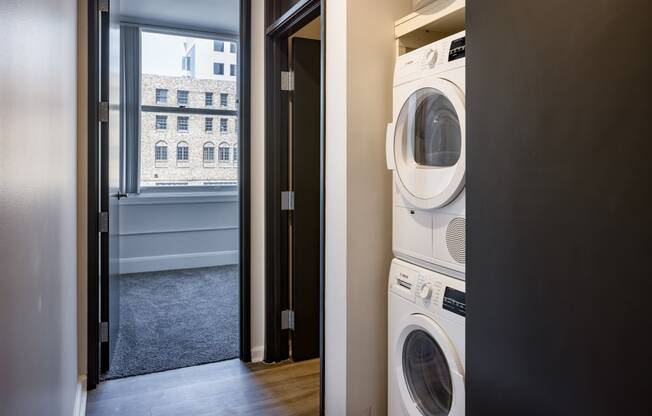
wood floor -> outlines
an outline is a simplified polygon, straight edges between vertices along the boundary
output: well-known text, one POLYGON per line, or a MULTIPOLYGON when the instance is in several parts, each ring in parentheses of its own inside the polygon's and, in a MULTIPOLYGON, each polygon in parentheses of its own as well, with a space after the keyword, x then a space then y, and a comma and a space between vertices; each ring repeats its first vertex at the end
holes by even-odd
POLYGON ((234 360, 109 381, 102 383, 96 390, 89 392, 87 402, 87 416, 158 416, 257 415, 272 416, 315 415, 319 414, 319 359, 297 363, 263 364, 247 364, 234 360))

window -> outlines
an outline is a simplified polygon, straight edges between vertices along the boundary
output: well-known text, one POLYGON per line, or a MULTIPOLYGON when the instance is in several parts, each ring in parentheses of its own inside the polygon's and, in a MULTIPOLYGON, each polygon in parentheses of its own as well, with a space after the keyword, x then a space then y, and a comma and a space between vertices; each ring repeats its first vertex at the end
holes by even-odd
POLYGON ((230 44, 230 53, 236 53, 237 49, 236 43, 232 42, 230 44))
POLYGON ((235 64, 231 64, 230 67, 230 75, 232 76, 236 76, 236 66, 235 64))
POLYGON ((156 115, 156 119, 155 126, 156 130, 163 130, 167 129, 167 116, 161 115, 156 115))
POLYGON ((237 146, 234 146, 233 151, 233 162, 234 166, 236 166, 238 165, 239 157, 239 150, 237 146))
POLYGON ((191 192, 212 191, 235 186, 238 181, 238 168, 234 159, 237 154, 234 145, 237 141, 236 131, 238 120, 238 77, 241 68, 236 61, 239 51, 239 43, 228 40, 223 41, 223 52, 213 51, 214 39, 190 36, 186 33, 154 33, 145 28, 140 31, 140 70, 132 74, 122 74, 130 80, 123 85, 139 85, 142 105, 125 108, 129 115, 127 123, 139 123, 139 134, 126 134, 124 169, 126 189, 130 192, 165 192, 188 188, 191 192), (236 65, 236 77, 229 76, 231 63, 236 65), (221 162, 219 147, 224 143, 221 162), (222 75, 213 75, 214 63, 216 72, 222 75), (234 47, 237 54, 230 53, 234 47))
POLYGON ((180 142, 177 146, 177 161, 188 161, 189 159, 189 151, 188 144, 185 142, 180 142))
POLYGON ((219 146, 218 152, 219 162, 228 162, 230 158, 230 149, 228 144, 226 143, 221 143, 219 146))
POLYGON ((155 160, 156 162, 160 162, 167 161, 168 155, 167 150, 167 146, 166 142, 162 141, 160 141, 156 143, 155 148, 155 160))
POLYGON ((161 89, 157 88, 155 91, 155 98, 156 104, 167 104, 167 96, 168 90, 166 89, 161 89))
POLYGON ((183 56, 182 59, 182 70, 187 71, 191 71, 192 69, 192 57, 188 55, 189 56, 183 56))
POLYGON ((207 142, 209 143, 204 144, 203 151, 203 161, 209 163, 214 162, 215 158, 215 147, 213 143, 207 142))
POLYGON ((177 131, 183 132, 187 132, 188 131, 188 127, 189 117, 187 116, 178 116, 177 121, 177 131))
POLYGON ((188 91, 186 90, 178 90, 177 93, 177 104, 180 105, 187 105, 188 103, 188 91))
POLYGON ((213 71, 214 75, 224 75, 224 64, 222 63, 214 63, 213 66, 213 71))
POLYGON ((220 40, 215 40, 213 46, 213 50, 219 52, 224 52, 224 41, 220 40))

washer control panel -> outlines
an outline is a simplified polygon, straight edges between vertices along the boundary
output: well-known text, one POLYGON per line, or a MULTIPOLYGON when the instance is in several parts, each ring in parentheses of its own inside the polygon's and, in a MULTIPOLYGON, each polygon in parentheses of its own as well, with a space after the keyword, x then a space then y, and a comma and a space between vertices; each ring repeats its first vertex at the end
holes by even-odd
POLYGON ((422 270, 419 274, 416 280, 415 289, 415 303, 435 313, 450 316, 451 312, 459 317, 455 319, 464 319, 466 315, 465 287, 465 283, 456 279, 427 270, 422 270))

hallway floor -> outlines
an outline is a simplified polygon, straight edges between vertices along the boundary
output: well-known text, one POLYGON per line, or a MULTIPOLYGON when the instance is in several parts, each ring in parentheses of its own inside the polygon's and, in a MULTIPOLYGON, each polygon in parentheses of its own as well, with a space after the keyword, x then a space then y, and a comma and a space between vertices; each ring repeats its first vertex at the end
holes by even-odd
POLYGON ((237 265, 129 274, 120 276, 120 322, 118 338, 113 359, 109 370, 102 378, 109 379, 137 375, 214 362, 235 358, 239 353, 239 274, 237 265))
POLYGON ((233 415, 283 416, 314 415, 319 414, 319 359, 297 363, 263 364, 245 364, 236 359, 216 363, 103 382, 96 390, 89 392, 87 403, 87 416, 200 416, 233 415))

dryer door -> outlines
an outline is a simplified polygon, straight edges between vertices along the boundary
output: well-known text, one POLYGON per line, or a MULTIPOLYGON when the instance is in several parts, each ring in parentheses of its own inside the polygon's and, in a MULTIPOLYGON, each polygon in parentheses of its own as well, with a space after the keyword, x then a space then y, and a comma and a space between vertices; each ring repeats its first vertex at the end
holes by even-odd
POLYGON ((464 186, 465 174, 465 125, 464 96, 461 90, 452 83, 443 79, 426 81, 405 100, 394 126, 393 144, 387 148, 394 163, 389 163, 395 170, 395 178, 403 196, 415 207, 426 209, 436 208, 446 205, 456 197, 464 186))
POLYGON ((464 412, 464 380, 459 359, 450 341, 441 328, 431 319, 424 315, 416 314, 409 316, 396 345, 394 353, 397 381, 401 395, 403 408, 407 415, 414 416, 462 416, 464 412))

